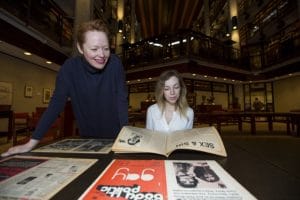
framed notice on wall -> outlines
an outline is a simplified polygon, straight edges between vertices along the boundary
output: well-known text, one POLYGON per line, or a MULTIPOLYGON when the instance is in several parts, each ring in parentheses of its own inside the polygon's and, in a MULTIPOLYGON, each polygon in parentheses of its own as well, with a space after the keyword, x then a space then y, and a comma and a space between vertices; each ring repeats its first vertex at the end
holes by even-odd
POLYGON ((12 83, 6 82, 1 82, 0 80, 0 105, 12 105, 12 83))
POLYGON ((33 95, 33 87, 31 86, 25 85, 24 94, 25 97, 27 97, 31 98, 33 95))
POLYGON ((50 102, 51 94, 51 89, 49 88, 44 88, 43 91, 43 103, 49 103, 50 102))

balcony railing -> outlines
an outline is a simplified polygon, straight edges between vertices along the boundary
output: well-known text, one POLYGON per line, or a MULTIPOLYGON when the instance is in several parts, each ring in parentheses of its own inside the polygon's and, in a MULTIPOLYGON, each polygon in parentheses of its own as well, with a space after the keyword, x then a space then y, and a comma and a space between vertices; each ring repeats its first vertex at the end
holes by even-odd
POLYGON ((66 46, 71 47, 73 42, 73 21, 72 17, 68 16, 55 2, 51 0, 37 1, 33 0, 25 1, 13 0, 8 1, 0 1, 1 8, 15 17, 22 21, 28 26, 30 26, 37 30, 62 46, 66 46))
POLYGON ((213 59, 215 63, 220 63, 229 65, 233 65, 237 67, 241 67, 240 52, 238 49, 235 49, 225 43, 224 43, 213 38, 207 36, 203 34, 194 32, 189 30, 181 30, 178 32, 173 34, 163 35, 153 38, 148 39, 134 44, 127 44, 129 43, 123 45, 123 58, 124 64, 127 69, 138 67, 140 65, 144 66, 145 65, 155 63, 169 62, 169 61, 180 58, 200 58, 209 61, 213 59))
MULTIPOLYGON (((267 40, 249 45, 242 46, 240 50, 232 47, 232 41, 230 40, 223 42, 207 36, 201 33, 188 30, 181 30, 173 34, 166 34, 151 38, 132 44, 127 43, 123 45, 122 59, 126 69, 138 68, 139 66, 152 65, 158 63, 164 63, 181 58, 193 58, 206 61, 212 63, 220 64, 251 71, 262 70, 271 67, 275 64, 279 64, 283 62, 300 56, 300 21, 296 20, 287 27, 285 34, 276 34, 267 40)), ((25 24, 34 28, 62 46, 72 47, 73 41, 73 19, 69 16, 52 0, 37 1, 33 0, 24 1, 16 0, 0 1, 1 10, 4 10, 24 22, 25 24)))
POLYGON ((123 62, 126 68, 127 69, 131 69, 159 63, 165 63, 180 58, 194 58, 207 61, 211 63, 220 64, 246 70, 252 71, 265 69, 281 62, 300 56, 300 35, 295 34, 287 39, 272 44, 264 43, 258 43, 254 45, 241 47, 241 50, 233 48, 230 44, 231 41, 222 42, 208 36, 188 30, 184 30, 171 35, 163 35, 132 44, 127 43, 123 45, 123 62))

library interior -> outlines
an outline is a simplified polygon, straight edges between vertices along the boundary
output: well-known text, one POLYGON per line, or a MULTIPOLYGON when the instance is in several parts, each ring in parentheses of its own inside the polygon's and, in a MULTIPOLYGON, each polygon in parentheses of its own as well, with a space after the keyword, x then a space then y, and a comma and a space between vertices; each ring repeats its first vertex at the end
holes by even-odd
MULTIPOLYGON (((224 142, 228 156, 227 160, 204 154, 180 152, 169 159, 201 159, 215 160, 255 196, 260 199, 299 199, 300 193, 296 188, 300 183, 300 148, 300 40, 300 2, 289 0, 111 0, 34 0, 22 1, 13 0, 0 2, 0 153, 7 151, 10 147, 26 143, 31 137, 40 119, 50 103, 55 88, 56 78, 61 67, 67 59, 78 54, 75 34, 81 22, 100 18, 108 23, 110 34, 110 51, 119 57, 124 68, 128 97, 128 117, 130 126, 145 128, 147 108, 156 103, 155 89, 158 78, 163 71, 174 69, 180 73, 186 86, 188 104, 194 111, 193 128, 215 126, 224 142), (277 187, 278 196, 263 183, 277 187), (252 181, 247 178, 247 173, 253 173, 252 181), (260 170, 266 174, 260 174, 260 170)), ((77 136, 79 132, 72 108, 72 100, 69 99, 62 112, 51 126, 41 141, 41 145, 77 136)), ((78 198, 85 188, 80 188, 78 179, 71 187, 79 189, 71 195, 68 187, 56 195, 54 199, 66 197, 78 198)), ((128 158, 141 159, 162 159, 151 155, 144 156, 140 154, 128 158)), ((124 158, 110 155, 97 172, 102 171, 110 159, 124 158)), ((91 181, 96 176, 89 172, 87 180, 91 181)), ((85 180, 81 175, 79 180, 85 180)))

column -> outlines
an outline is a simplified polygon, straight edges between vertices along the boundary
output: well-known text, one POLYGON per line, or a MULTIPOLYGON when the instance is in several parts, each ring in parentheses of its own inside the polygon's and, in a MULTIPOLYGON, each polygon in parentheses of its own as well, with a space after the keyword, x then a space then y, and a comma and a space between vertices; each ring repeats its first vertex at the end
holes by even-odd
POLYGON ((75 17, 73 29, 73 37, 74 41, 73 48, 73 54, 77 54, 78 53, 76 45, 77 39, 77 32, 79 24, 80 24, 83 22, 91 20, 92 18, 93 0, 76 0, 75 3, 75 17))
MULTIPOLYGON (((117 21, 119 22, 121 19, 123 22, 123 29, 125 25, 125 24, 123 20, 124 18, 124 0, 117 0, 117 21)), ((121 46, 123 42, 123 33, 118 32, 116 35, 116 54, 121 54, 122 52, 122 48, 121 46)))
POLYGON ((233 47, 237 49, 240 49, 240 43, 239 34, 238 17, 238 9, 237 0, 228 0, 229 10, 229 15, 231 23, 231 40, 235 41, 236 43, 233 44, 233 47), (234 22, 236 22, 237 28, 235 29, 233 29, 234 22))
POLYGON ((130 12, 131 16, 131 20, 130 24, 131 22, 130 37, 130 42, 131 44, 135 43, 136 39, 135 38, 135 20, 136 22, 135 13, 135 0, 131 0, 131 14, 130 12))
POLYGON ((209 11, 210 11, 209 8, 209 0, 204 0, 204 31, 205 35, 210 36, 210 26, 209 11))

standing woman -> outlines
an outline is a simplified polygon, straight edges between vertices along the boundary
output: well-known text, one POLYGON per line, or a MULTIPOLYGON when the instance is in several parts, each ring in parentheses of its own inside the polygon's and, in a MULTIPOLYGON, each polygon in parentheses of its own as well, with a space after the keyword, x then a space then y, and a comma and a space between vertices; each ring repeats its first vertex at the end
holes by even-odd
POLYGON ((81 55, 69 59, 65 61, 57 75, 55 90, 52 98, 47 109, 41 118, 29 142, 23 145, 16 146, 11 148, 0 156, 7 156, 19 153, 27 152, 33 149, 43 137, 49 128, 63 110, 67 99, 70 98, 72 106, 81 137, 102 138, 115 138, 122 127, 128 123, 128 110, 127 91, 123 66, 119 58, 115 55, 110 53, 109 34, 109 30, 105 23, 101 20, 96 20, 82 23, 78 28, 77 39, 77 48, 81 55))
POLYGON ((187 90, 183 80, 177 71, 173 70, 162 72, 157 83, 155 91, 155 95, 157 103, 149 107, 147 111, 146 128, 151 130, 165 132, 169 133, 177 130, 192 129, 193 127, 194 114, 193 109, 189 107, 186 97, 187 90))

